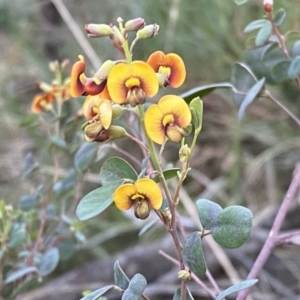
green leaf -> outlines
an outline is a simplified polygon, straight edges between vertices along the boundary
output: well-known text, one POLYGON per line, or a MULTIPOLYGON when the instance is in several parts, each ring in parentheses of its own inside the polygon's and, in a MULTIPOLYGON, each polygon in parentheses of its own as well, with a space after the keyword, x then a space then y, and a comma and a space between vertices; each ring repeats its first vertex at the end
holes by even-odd
POLYGON ((51 139, 51 143, 61 149, 66 149, 67 144, 66 143, 63 139, 57 136, 52 136, 51 139))
POLYGON ((76 170, 80 172, 84 172, 90 165, 94 159, 98 148, 98 144, 97 143, 87 142, 85 144, 84 142, 77 152, 74 158, 74 163, 76 170))
POLYGON ((75 187, 76 183, 76 174, 75 169, 70 169, 67 174, 67 176, 63 179, 56 182, 53 187, 53 191, 58 194, 70 191, 71 189, 75 187))
POLYGON ((245 112, 247 108, 257 97, 263 88, 265 82, 265 78, 262 78, 262 79, 255 83, 253 87, 249 90, 241 104, 239 109, 238 116, 239 121, 241 121, 244 116, 245 112))
POLYGON ((20 124, 21 127, 30 127, 34 125, 36 124, 34 123, 38 120, 39 116, 38 114, 34 113, 29 113, 31 114, 27 114, 22 120, 20 124))
POLYGON ((300 73, 300 55, 297 55, 292 61, 288 69, 288 77, 292 80, 296 79, 300 73))
POLYGON ((290 67, 291 62, 286 60, 275 64, 271 69, 271 75, 274 82, 279 83, 285 82, 290 80, 288 75, 288 71, 290 67))
POLYGON ((8 284, 17 280, 28 274, 32 273, 36 273, 38 271, 36 267, 30 266, 32 267, 27 267, 19 269, 9 274, 5 281, 5 284, 8 284))
MULTIPOLYGON (((181 288, 179 287, 176 291, 176 292, 173 297, 172 300, 181 300, 181 288)), ((188 288, 186 288, 186 298, 184 299, 189 300, 194 300, 194 299, 190 292, 188 288)))
POLYGON ((120 287, 122 290, 126 290, 128 288, 130 281, 124 272, 121 268, 118 261, 116 261, 114 265, 114 279, 116 286, 120 287))
POLYGON ((200 234, 199 232, 194 232, 188 236, 183 247, 183 254, 184 260, 186 264, 191 270, 194 273, 199 276, 205 274, 206 270, 206 265, 203 253, 200 234))
POLYGON ((237 5, 241 5, 247 3, 248 0, 234 0, 237 5))
POLYGON ((246 280, 233 285, 222 292, 217 296, 216 300, 221 300, 228 296, 232 294, 240 291, 250 287, 257 283, 259 281, 256 279, 252 279, 250 280, 246 280))
POLYGON ((245 27, 244 32, 247 33, 261 28, 269 21, 265 19, 258 19, 260 20, 256 20, 250 23, 245 27))
POLYGON ((286 13, 284 9, 282 8, 280 8, 275 15, 274 20, 273 19, 274 23, 274 24, 276 27, 280 27, 283 23, 286 17, 286 13))
POLYGON ((293 46, 293 54, 296 55, 300 55, 300 40, 299 40, 295 42, 293 46))
POLYGON ((184 99, 188 104, 192 101, 191 100, 197 97, 203 98, 205 96, 211 93, 217 88, 232 88, 232 84, 227 82, 222 82, 224 83, 218 83, 202 86, 194 88, 180 95, 180 97, 184 99))
POLYGON ((80 299, 81 300, 96 300, 101 296, 103 295, 108 291, 114 288, 114 285, 110 285, 106 286, 100 289, 96 290, 93 292, 87 295, 80 299))
POLYGON ((21 196, 19 204, 22 211, 28 211, 34 208, 38 204, 38 200, 36 195, 24 195, 22 196, 21 196))
POLYGON ((271 43, 267 45, 264 47, 263 48, 263 49, 260 56, 260 60, 263 60, 266 54, 271 51, 275 49, 276 48, 278 48, 278 43, 276 42, 272 42, 274 43, 271 43))
POLYGON ((121 158, 117 157, 112 157, 105 161, 100 171, 100 180, 103 186, 109 184, 114 181, 122 179, 122 180, 126 179, 130 179, 134 181, 138 178, 138 175, 134 169, 128 162, 121 158))
POLYGON ((232 94, 231 96, 233 100, 234 103, 239 107, 244 99, 245 96, 250 89, 257 81, 257 80, 253 74, 249 67, 244 64, 240 63, 235 63, 232 68, 231 75, 231 81, 233 85, 234 89, 232 90, 232 94))
POLYGON ((9 238, 8 248, 16 248, 22 245, 26 240, 27 235, 26 231, 26 227, 25 223, 15 223, 12 228, 10 233, 9 238))
POLYGON ((293 31, 288 31, 284 36, 284 40, 286 44, 286 45, 288 48, 293 47, 294 43, 298 40, 300 39, 300 32, 295 30, 291 30, 293 31))
POLYGON ((99 214, 112 204, 113 200, 113 194, 117 187, 122 184, 123 180, 119 180, 114 182, 113 182, 97 189, 89 193, 82 198, 77 207, 76 212, 77 217, 82 221, 87 220, 99 214))
POLYGON ((57 245, 57 247, 59 251, 59 257, 60 261, 66 261, 72 257, 76 250, 76 246, 75 242, 73 238, 68 238, 70 239, 64 240, 57 245))
POLYGON ((264 45, 267 41, 271 35, 272 33, 272 25, 270 21, 267 21, 260 29, 257 34, 255 40, 255 45, 258 47, 260 47, 264 45))
POLYGON ((222 210, 222 207, 216 203, 206 199, 200 199, 196 201, 196 205, 201 223, 204 229, 206 229, 210 230, 218 218, 219 215, 222 210))
POLYGON ((244 207, 240 206, 231 206, 224 209, 219 215, 218 221, 214 225, 211 229, 212 236, 217 243, 226 248, 237 248, 243 245, 248 239, 250 235, 252 224, 252 212, 248 209, 244 207))
MULTIPOLYGON (((171 168, 173 169, 168 169, 164 171, 163 170, 163 175, 166 181, 167 180, 171 179, 175 177, 176 177, 178 173, 181 169, 179 168, 171 168)), ((156 183, 160 182, 159 176, 157 175, 153 178, 152 178, 156 183)))
POLYGON ((139 300, 147 284, 147 282, 144 276, 138 273, 131 279, 128 287, 123 294, 121 300, 139 300))
POLYGON ((192 122, 194 126, 195 130, 195 132, 199 133, 200 132, 202 127, 203 113, 203 104, 202 100, 198 97, 195 97, 189 104, 189 105, 192 115, 192 122))
POLYGON ((41 276, 46 276, 53 272, 57 266, 59 261, 59 252, 58 248, 54 247, 53 247, 43 254, 40 264, 38 269, 41 276))

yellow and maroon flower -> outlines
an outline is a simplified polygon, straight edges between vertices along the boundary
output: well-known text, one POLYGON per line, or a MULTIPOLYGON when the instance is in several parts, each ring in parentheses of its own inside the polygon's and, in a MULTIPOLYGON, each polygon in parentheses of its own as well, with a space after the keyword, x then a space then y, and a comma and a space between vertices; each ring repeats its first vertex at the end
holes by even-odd
POLYGON ((129 210, 134 204, 134 210, 136 218, 145 219, 149 216, 151 206, 154 210, 158 210, 161 208, 163 199, 160 189, 156 183, 152 179, 146 178, 141 178, 134 183, 130 183, 124 184, 118 187, 115 191, 113 197, 115 203, 118 209, 123 210, 129 210))
POLYGON ((162 51, 156 51, 149 56, 147 63, 153 68, 155 72, 162 76, 162 80, 161 85, 165 87, 169 85, 172 87, 176 88, 182 85, 186 77, 186 71, 184 63, 180 56, 174 53, 170 53, 165 55, 162 51))
POLYGON ((151 67, 146 63, 142 61, 135 61, 129 64, 121 62, 113 67, 110 72, 107 79, 107 85, 109 94, 112 100, 116 103, 121 104, 128 103, 133 107, 139 104, 144 104, 146 96, 151 97, 155 96, 159 89, 157 78, 155 73, 151 67))
POLYGON ((174 142, 180 142, 183 137, 187 135, 186 131, 183 129, 191 123, 191 113, 189 107, 185 101, 181 97, 173 95, 166 95, 161 98, 157 104, 154 104, 149 107, 145 114, 145 124, 146 130, 150 138, 155 142, 159 144, 164 144, 167 138, 174 142))
POLYGON ((31 108, 32 112, 36 113, 40 113, 44 111, 48 111, 52 109, 52 102, 56 101, 55 100, 55 96, 53 95, 54 94, 49 92, 47 93, 41 93, 36 95, 33 100, 31 108))
POLYGON ((104 89, 106 85, 106 80, 101 80, 99 77, 95 76, 91 78, 86 77, 86 75, 84 74, 86 66, 85 60, 83 56, 79 54, 79 61, 76 62, 73 66, 71 72, 70 93, 72 97, 78 97, 84 95, 96 95, 102 92, 104 89))

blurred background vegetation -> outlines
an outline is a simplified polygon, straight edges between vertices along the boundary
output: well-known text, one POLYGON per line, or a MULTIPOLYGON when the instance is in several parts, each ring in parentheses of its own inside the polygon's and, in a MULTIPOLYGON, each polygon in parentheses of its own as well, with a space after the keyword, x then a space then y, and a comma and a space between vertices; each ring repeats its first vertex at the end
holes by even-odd
MULTIPOLYGON (((195 199, 202 197, 218 201, 223 206, 235 203, 248 206, 257 215, 264 210, 280 202, 289 184, 293 169, 300 156, 300 149, 299 129, 272 103, 266 100, 260 100, 249 107, 247 115, 241 124, 237 120, 237 109, 232 102, 228 91, 220 90, 209 96, 204 98, 204 116, 203 131, 199 139, 199 144, 192 163, 193 169, 185 187, 195 199)), ((47 164, 46 155, 39 152, 44 148, 43 130, 31 130, 19 126, 30 111, 31 101, 38 90, 35 83, 37 79, 50 82, 52 77, 47 64, 54 59, 62 60, 68 58, 72 65, 77 59, 78 54, 85 54, 51 1, 47 0, 0 0, 0 92, 0 196, 5 202, 17 205, 21 195, 28 193, 33 187, 20 180, 25 155, 29 152, 34 153, 47 164)), ((160 34, 154 38, 137 43, 134 59, 145 59, 155 50, 179 53, 185 62, 187 70, 187 79, 181 89, 173 92, 180 93, 197 86, 230 80, 231 67, 235 62, 244 61, 245 47, 247 36, 242 31, 248 23, 263 16, 263 11, 259 0, 254 0, 238 8, 233 1, 181 0, 144 1, 138 0, 106 1, 102 0, 65 0, 64 3, 83 33, 85 23, 116 23, 117 17, 121 16, 125 21, 137 17, 143 17, 147 24, 156 23, 160 24, 160 34)), ((300 116, 299 95, 291 82, 280 86, 270 87, 276 96, 298 116, 300 116)), ((275 1, 275 8, 283 7, 287 13, 287 18, 282 28, 282 32, 300 28, 300 6, 297 0, 275 1)), ((109 41, 105 39, 88 39, 101 61, 120 58, 119 54, 112 46, 109 41)), ((101 216, 101 225, 97 218, 89 222, 90 226, 86 231, 87 236, 99 231, 118 218, 112 209, 101 216)), ((92 250, 93 258, 103 254, 100 238, 92 250)), ((169 161, 176 160, 176 152, 168 157, 169 161)), ((69 104, 79 108, 79 102, 75 100, 69 104)), ((88 60, 88 70, 93 70, 92 63, 88 60)))

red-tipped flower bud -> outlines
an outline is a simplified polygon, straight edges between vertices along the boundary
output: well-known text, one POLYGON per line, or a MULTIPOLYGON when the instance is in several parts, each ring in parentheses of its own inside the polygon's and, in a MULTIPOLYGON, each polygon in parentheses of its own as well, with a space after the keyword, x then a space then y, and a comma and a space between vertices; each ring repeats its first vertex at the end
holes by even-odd
POLYGON ((264 0, 263 2, 264 8, 267 13, 270 13, 273 9, 273 0, 264 0))
POLYGON ((112 28, 109 25, 105 24, 86 24, 85 26, 85 30, 89 38, 90 37, 94 38, 98 37, 111 36, 109 35, 113 34, 112 28))
POLYGON ((144 19, 140 18, 136 18, 131 20, 130 20, 125 23, 125 27, 124 25, 126 31, 137 31, 143 28, 144 28, 145 24, 145 23, 144 19))

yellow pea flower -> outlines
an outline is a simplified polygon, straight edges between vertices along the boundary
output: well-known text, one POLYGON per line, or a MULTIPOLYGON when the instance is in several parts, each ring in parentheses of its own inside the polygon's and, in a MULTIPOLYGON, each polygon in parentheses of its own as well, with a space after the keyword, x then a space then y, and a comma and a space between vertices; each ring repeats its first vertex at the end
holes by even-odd
POLYGON ((124 184, 118 187, 115 191, 113 197, 115 203, 118 209, 123 210, 127 210, 134 206, 134 210, 136 218, 145 219, 149 216, 150 212, 150 207, 156 210, 160 209, 162 205, 162 195, 160 189, 156 183, 152 179, 146 178, 141 178, 134 183, 130 183, 124 184))
POLYGON ((146 130, 149 136, 155 143, 160 144, 164 144, 167 138, 174 142, 180 142, 183 137, 187 135, 184 129, 186 127, 191 123, 191 113, 188 105, 181 97, 173 95, 166 95, 161 98, 157 104, 154 104, 149 107, 145 114, 145 124, 146 130))

